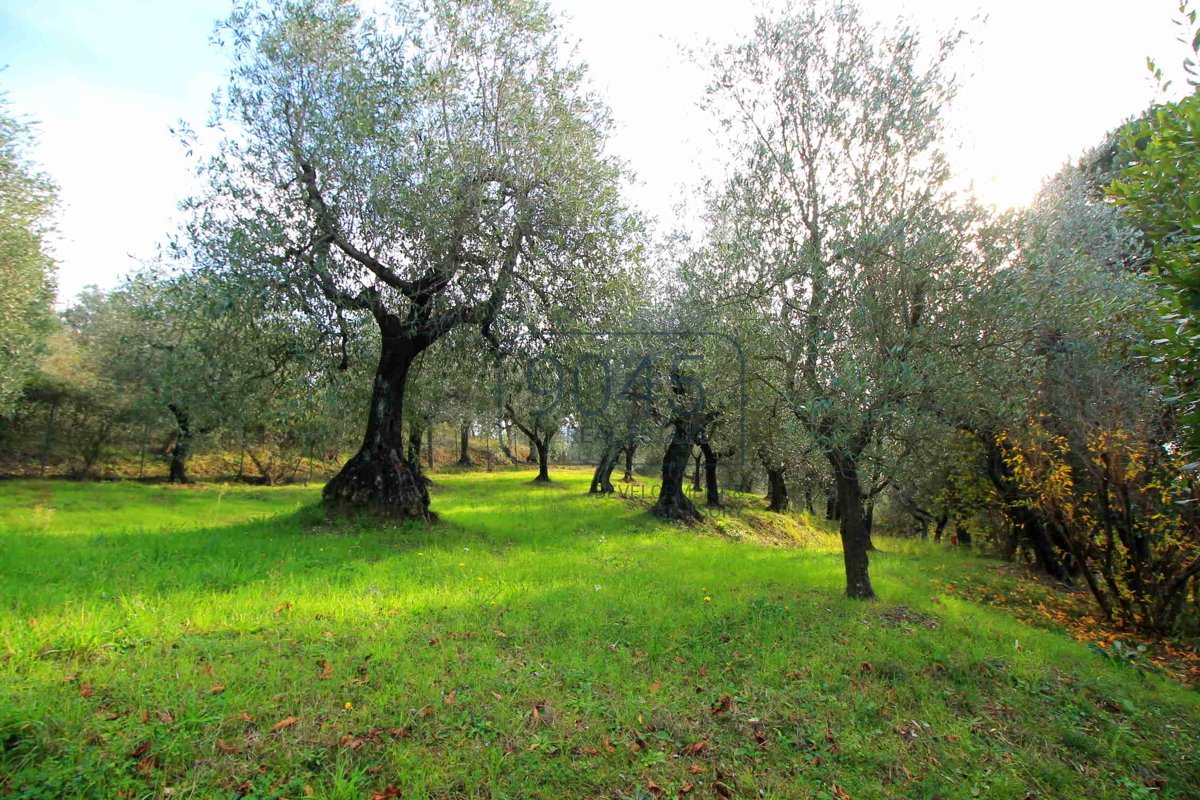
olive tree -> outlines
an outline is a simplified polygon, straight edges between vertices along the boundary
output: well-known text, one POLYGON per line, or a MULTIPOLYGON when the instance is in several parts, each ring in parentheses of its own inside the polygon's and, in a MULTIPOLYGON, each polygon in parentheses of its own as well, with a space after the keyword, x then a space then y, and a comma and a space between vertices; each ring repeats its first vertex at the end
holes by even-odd
POLYGON ((743 308, 771 321, 773 352, 765 355, 783 366, 777 392, 827 460, 836 484, 848 595, 858 598, 874 597, 867 568, 869 478, 862 474, 864 459, 901 414, 909 413, 939 360, 960 347, 963 297, 970 293, 988 250, 978 245, 981 214, 947 189, 948 171, 942 153, 942 110, 955 91, 946 63, 958 39, 955 35, 928 42, 911 29, 868 26, 853 3, 795 3, 773 18, 759 18, 749 40, 716 53, 708 104, 721 122, 726 149, 733 155, 729 178, 712 193, 704 266, 713 273, 710 282, 743 308))
POLYGON ((30 141, 30 127, 11 115, 0 96, 0 417, 9 415, 28 377, 37 367, 38 357, 54 322, 52 306, 54 291, 53 264, 45 247, 55 195, 54 186, 28 162, 25 153, 30 141))
POLYGON ((202 168, 210 189, 190 204, 189 253, 201 269, 236 271, 292 298, 298 309, 331 323, 331 334, 340 337, 343 321, 368 316, 379 333, 379 355, 361 449, 324 488, 329 504, 377 508, 403 517, 429 518, 429 497, 417 463, 405 459, 402 419, 408 374, 417 356, 452 329, 474 325, 494 341, 506 317, 525 307, 513 297, 533 297, 543 305, 587 297, 589 281, 617 259, 623 236, 634 223, 620 199, 621 167, 604 149, 610 123, 607 109, 586 89, 584 68, 563 57, 557 23, 540 2, 399 0, 381 17, 365 16, 354 3, 304 0, 292 3, 239 9, 223 29, 231 38, 234 63, 228 88, 216 107, 227 136, 202 168))

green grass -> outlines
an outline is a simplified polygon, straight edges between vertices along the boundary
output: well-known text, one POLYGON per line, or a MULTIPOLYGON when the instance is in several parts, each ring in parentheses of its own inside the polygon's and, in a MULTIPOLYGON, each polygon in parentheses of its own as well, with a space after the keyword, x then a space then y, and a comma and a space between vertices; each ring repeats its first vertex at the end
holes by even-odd
POLYGON ((986 572, 978 559, 884 540, 871 565, 880 603, 843 600, 841 558, 832 538, 795 517, 772 538, 802 540, 802 547, 774 547, 746 534, 774 530, 758 512, 694 530, 658 524, 635 502, 586 496, 587 473, 561 471, 552 487, 532 486, 526 472, 440 474, 433 502, 443 522, 429 527, 327 522, 315 506, 319 488, 185 488, 27 481, 0 483, 0 796, 49 798, 274 797, 369 798, 393 785, 407 798, 704 798, 1039 797, 1200 797, 1200 694, 1103 658, 1062 633, 1026 626, 1003 611, 937 593, 947 581, 986 572))

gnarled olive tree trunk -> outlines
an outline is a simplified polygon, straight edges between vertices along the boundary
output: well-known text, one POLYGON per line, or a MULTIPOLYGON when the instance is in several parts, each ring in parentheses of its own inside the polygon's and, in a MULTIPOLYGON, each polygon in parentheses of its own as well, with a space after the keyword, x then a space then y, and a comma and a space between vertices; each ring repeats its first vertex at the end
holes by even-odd
POLYGON ((400 319, 392 314, 382 314, 377 317, 382 336, 380 357, 373 386, 366 433, 360 450, 323 489, 323 498, 328 505, 376 510, 400 517, 433 520, 427 486, 418 461, 404 459, 406 440, 402 427, 403 400, 408 374, 414 359, 433 342, 429 335, 402 335, 400 319))
POLYGON ((663 458, 662 467, 662 478, 658 499, 651 513, 667 519, 686 521, 699 521, 703 516, 683 490, 687 468, 691 459, 691 452, 696 435, 695 427, 680 418, 673 421, 674 431, 663 458))
POLYGON ((620 455, 620 450, 613 448, 606 448, 603 452, 599 461, 595 468, 589 490, 589 494, 608 494, 616 492, 612 483, 611 476, 620 455))

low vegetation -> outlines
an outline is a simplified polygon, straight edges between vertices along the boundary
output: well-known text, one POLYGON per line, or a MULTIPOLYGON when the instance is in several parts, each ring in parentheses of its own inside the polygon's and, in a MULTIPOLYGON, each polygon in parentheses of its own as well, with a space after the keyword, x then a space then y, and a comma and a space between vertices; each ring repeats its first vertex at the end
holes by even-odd
POLYGON ((532 486, 533 471, 435 474, 436 526, 329 519, 319 506, 319 487, 81 485, 58 481, 9 481, 0 506, 0 796, 43 798, 254 797, 258 798, 1065 797, 1193 797, 1200 793, 1200 696, 1151 666, 1090 648, 1056 625, 1027 625, 994 601, 1015 578, 960 550, 878 538, 871 576, 885 601, 864 604, 842 597, 843 568, 838 537, 805 514, 775 515, 746 508, 690 529, 660 522, 647 513, 648 500, 586 495, 590 472, 561 469, 553 484, 532 486))

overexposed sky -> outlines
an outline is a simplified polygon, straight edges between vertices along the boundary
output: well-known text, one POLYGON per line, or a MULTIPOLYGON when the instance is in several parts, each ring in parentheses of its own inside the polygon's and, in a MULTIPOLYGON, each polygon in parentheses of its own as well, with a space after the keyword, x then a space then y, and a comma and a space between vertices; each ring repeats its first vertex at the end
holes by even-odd
MULTIPOLYGON (((208 115, 210 94, 221 84, 226 55, 207 41, 215 20, 228 14, 230 0, 7 0, 0 13, 0 80, 13 111, 39 122, 39 140, 33 156, 61 187, 58 241, 60 302, 67 302, 89 283, 111 288, 139 259, 150 257, 172 228, 176 204, 191 188, 190 164, 169 130, 182 117, 199 129, 208 115)), ((868 15, 886 22, 901 14, 932 34, 958 22, 974 35, 958 56, 961 94, 948 115, 961 147, 952 154, 954 167, 984 201, 1002 207, 1024 204, 1058 166, 1099 141, 1105 132, 1158 99, 1144 62, 1151 55, 1173 70, 1183 57, 1182 46, 1175 42, 1177 0, 860 0, 868 15)), ((611 105, 619 127, 613 145, 640 177, 634 200, 669 224, 676 204, 714 166, 710 119, 696 109, 706 76, 681 58, 678 47, 708 40, 724 44, 749 31, 758 3, 693 0, 549 0, 567 16, 567 28, 592 70, 592 80, 611 105)))

